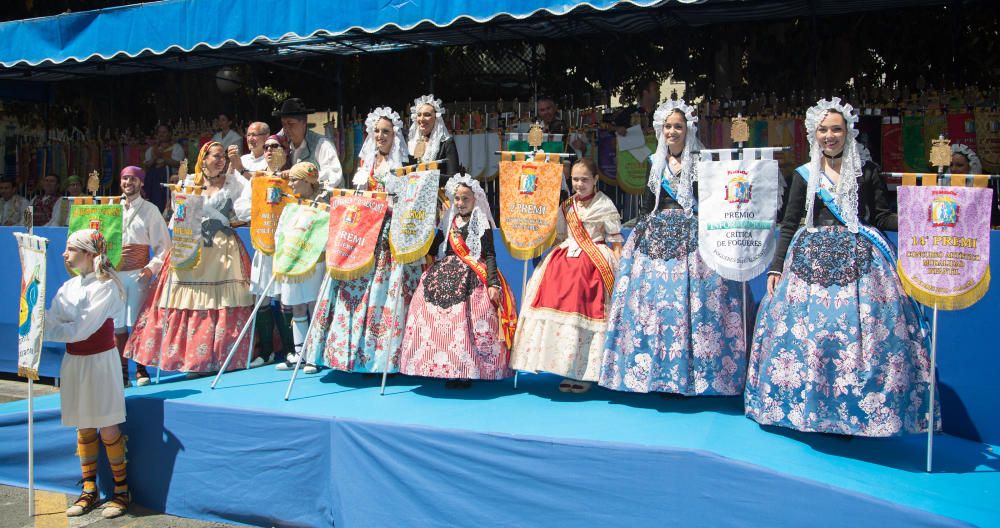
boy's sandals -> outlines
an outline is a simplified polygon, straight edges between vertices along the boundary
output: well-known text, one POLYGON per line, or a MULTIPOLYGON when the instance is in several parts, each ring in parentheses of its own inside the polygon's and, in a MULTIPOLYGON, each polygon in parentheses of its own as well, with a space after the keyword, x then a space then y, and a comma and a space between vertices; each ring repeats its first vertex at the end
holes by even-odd
POLYGON ((68 517, 75 517, 84 515, 92 510, 95 506, 99 498, 98 491, 90 492, 83 491, 73 504, 65 512, 68 517))

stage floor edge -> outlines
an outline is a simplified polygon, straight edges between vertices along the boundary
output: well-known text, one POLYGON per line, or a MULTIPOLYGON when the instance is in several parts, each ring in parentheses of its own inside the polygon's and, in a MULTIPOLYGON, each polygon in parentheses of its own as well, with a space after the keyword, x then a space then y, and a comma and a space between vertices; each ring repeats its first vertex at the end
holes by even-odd
MULTIPOLYGON (((935 473, 924 473, 925 436, 848 440, 757 425, 743 416, 741 398, 674 398, 612 392, 596 387, 584 395, 559 393, 555 376, 521 374, 517 390, 510 381, 476 383, 470 390, 447 390, 440 380, 391 376, 384 396, 379 396, 380 378, 326 371, 299 378, 288 403, 282 399, 290 375, 267 367, 225 374, 214 391, 210 379, 165 378, 161 385, 127 389, 129 477, 136 503, 182 517, 266 526, 654 526, 841 525, 848 519, 863 526, 1000 526, 1000 458, 991 446, 944 435, 935 436, 935 473)), ((36 482, 40 488, 72 492, 79 477, 74 430, 60 425, 58 395, 36 398, 36 482)), ((0 483, 26 486, 26 401, 0 405, 0 483)))

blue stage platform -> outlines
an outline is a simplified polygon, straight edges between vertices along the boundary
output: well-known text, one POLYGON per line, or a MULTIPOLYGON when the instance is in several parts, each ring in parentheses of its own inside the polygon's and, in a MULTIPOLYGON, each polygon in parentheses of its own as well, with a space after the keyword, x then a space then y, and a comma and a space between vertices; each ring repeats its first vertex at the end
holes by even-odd
MULTIPOLYGON (((595 389, 581 396, 557 392, 555 378, 545 375, 522 376, 516 391, 510 381, 476 383, 471 390, 445 390, 441 381, 397 376, 391 378, 384 397, 378 394, 379 378, 325 371, 300 378, 289 402, 282 399, 289 375, 266 367, 224 375, 217 390, 209 390, 211 378, 127 389, 130 480, 138 504, 177 515, 266 526, 630 526, 1000 526, 1000 460, 991 446, 946 435, 936 436, 936 473, 923 473, 925 436, 850 440, 762 427, 742 416, 741 398, 667 399, 595 389)), ((79 477, 74 431, 59 424, 58 394, 36 399, 36 479, 41 488, 72 492, 79 477)), ((0 483, 26 485, 26 403, 0 405, 0 483)))
MULTIPOLYGON (((1000 309, 1000 287, 993 285, 983 299, 969 309, 952 312, 941 312, 939 317, 938 372, 944 432, 972 440, 1000 445, 1000 398, 996 397, 996 385, 1000 375, 996 326, 1000 309)), ((14 300, 18 297, 20 276, 15 239, 10 233, 24 229, 0 227, 0 254, 6 257, 0 261, 0 299, 11 299, 8 309, 0 309, 0 343, 12 343, 0 348, 0 372, 16 372, 17 353, 16 346, 17 309, 14 300)), ((65 246, 66 228, 37 228, 35 233, 50 239, 50 248, 47 305, 67 276, 60 256, 65 246)), ((506 252, 498 232, 494 232, 498 253, 498 265, 519 297, 523 262, 512 259, 506 252)), ((57 376, 64 348, 61 344, 46 343, 40 370, 44 376, 57 376)), ((991 261, 1000 263, 1000 231, 993 231, 991 238, 991 261)), ((765 277, 761 276, 750 282, 753 299, 761 299, 765 291, 765 277)), ((248 230, 237 229, 251 252, 253 247, 247 242, 248 230)), ((889 233, 890 239, 895 242, 895 233, 889 233)), ((533 269, 529 261, 528 274, 533 269)))

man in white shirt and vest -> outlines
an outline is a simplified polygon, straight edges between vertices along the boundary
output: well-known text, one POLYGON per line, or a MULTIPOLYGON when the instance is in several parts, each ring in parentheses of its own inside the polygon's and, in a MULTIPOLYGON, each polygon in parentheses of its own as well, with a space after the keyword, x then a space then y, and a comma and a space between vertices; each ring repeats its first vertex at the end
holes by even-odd
MULTIPOLYGON (((273 117, 280 117, 283 129, 283 135, 288 139, 291 152, 291 165, 305 161, 315 164, 319 170, 319 183, 326 190, 343 187, 344 179, 341 166, 335 146, 324 136, 312 131, 308 130, 307 115, 315 111, 306 107, 300 98, 289 98, 283 102, 281 108, 273 113, 273 117)), ((283 171, 282 176, 288 179, 287 171, 283 171)))
POLYGON ((245 139, 249 148, 249 152, 241 156, 238 148, 231 146, 227 148, 227 156, 234 170, 243 175, 245 179, 250 179, 250 172, 267 170, 267 162, 265 156, 264 144, 266 139, 270 134, 269 124, 262 122, 253 122, 247 128, 245 139))
MULTIPOLYGON (((145 172, 137 166, 127 166, 120 172, 120 187, 123 193, 122 254, 118 275, 125 287, 126 299, 124 311, 115 319, 115 340, 120 356, 123 351, 129 335, 129 330, 134 324, 155 276, 160 272, 171 245, 170 236, 167 226, 157 207, 142 198, 141 193, 145 179, 145 172)), ((149 384, 149 376, 144 366, 137 364, 136 380, 138 386, 149 384)), ((129 387, 128 359, 121 356, 124 386, 129 387)))

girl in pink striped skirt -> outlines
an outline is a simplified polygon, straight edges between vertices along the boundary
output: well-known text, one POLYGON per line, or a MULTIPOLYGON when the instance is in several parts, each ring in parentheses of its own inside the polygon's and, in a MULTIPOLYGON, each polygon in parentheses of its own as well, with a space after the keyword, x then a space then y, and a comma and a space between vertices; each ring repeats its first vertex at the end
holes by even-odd
POLYGON ((512 295, 497 267, 491 229, 493 222, 484 193, 477 182, 467 175, 456 175, 449 180, 446 191, 453 205, 444 217, 431 249, 438 258, 422 277, 410 305, 401 348, 400 372, 405 374, 448 379, 447 388, 469 388, 472 379, 499 380, 513 375, 508 366, 509 344, 516 322, 512 295))

